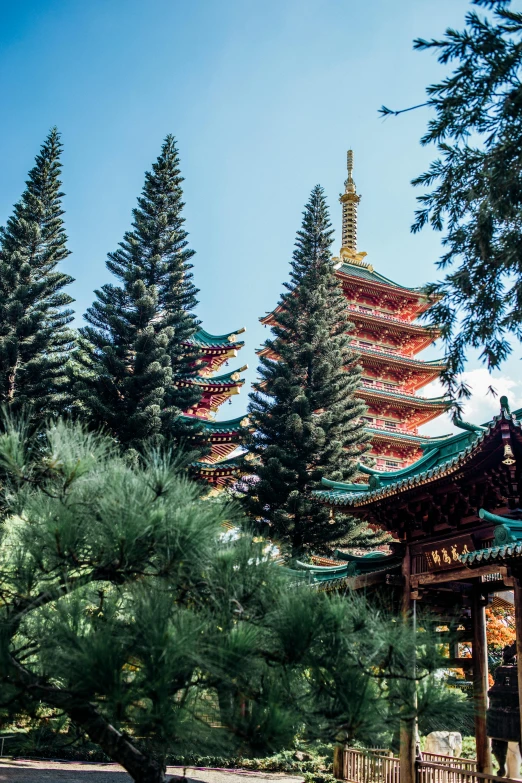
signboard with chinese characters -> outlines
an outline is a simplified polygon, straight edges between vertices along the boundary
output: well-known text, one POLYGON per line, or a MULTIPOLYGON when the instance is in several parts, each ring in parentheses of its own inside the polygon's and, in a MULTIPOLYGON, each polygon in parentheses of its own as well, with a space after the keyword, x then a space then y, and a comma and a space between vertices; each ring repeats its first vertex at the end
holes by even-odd
POLYGON ((475 547, 471 536, 467 535, 441 542, 426 545, 423 549, 429 571, 441 570, 458 567, 462 565, 459 558, 463 554, 475 550, 475 547))

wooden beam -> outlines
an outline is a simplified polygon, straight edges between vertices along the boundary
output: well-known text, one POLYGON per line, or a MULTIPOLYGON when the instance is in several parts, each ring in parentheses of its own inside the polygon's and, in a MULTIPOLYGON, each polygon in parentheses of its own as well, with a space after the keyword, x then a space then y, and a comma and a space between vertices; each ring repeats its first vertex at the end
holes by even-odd
POLYGON ((350 583, 350 587, 353 589, 360 589, 372 586, 378 584, 386 582, 386 571, 380 571, 375 573, 363 574, 358 576, 353 579, 353 583, 350 583))
MULTIPOLYGON (((522 661, 522 587, 520 577, 515 577, 514 582, 515 618, 516 642, 517 661, 522 661)), ((518 694, 520 715, 522 716, 522 665, 518 665, 518 694)))
POLYGON ((476 582, 473 586, 472 605, 473 637, 472 653, 474 693, 476 750, 479 772, 492 774, 492 761, 490 743, 486 733, 486 712, 488 704, 488 664, 486 630, 485 607, 482 592, 482 586, 480 582, 476 582))
MULTIPOLYGON (((414 715, 416 707, 415 683, 411 681, 410 688, 411 704, 404 703, 402 710, 406 715, 400 722, 400 783, 415 783, 416 779, 415 759, 416 743, 416 721, 414 715)), ((411 593, 410 586, 411 564, 410 547, 407 545, 402 564, 403 592, 401 607, 404 624, 410 622, 411 604, 411 593)), ((411 665, 413 670, 416 661, 412 660, 411 665)))
POLYGON ((502 577, 507 576, 507 567, 503 565, 494 565, 492 564, 478 567, 474 569, 464 568, 437 572, 425 573, 411 576, 410 581, 412 588, 416 588, 420 585, 439 584, 447 582, 460 581, 466 581, 470 582, 476 577, 496 573, 500 573, 502 577))

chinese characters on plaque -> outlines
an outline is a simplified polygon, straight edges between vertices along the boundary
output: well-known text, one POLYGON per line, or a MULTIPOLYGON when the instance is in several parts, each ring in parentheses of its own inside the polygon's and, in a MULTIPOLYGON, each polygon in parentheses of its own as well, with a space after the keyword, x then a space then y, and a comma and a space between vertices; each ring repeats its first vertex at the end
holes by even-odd
POLYGON ((457 567, 461 566, 460 556, 476 549, 475 548, 472 537, 469 535, 427 545, 423 548, 423 552, 426 557, 428 569, 430 571, 440 570, 457 567))

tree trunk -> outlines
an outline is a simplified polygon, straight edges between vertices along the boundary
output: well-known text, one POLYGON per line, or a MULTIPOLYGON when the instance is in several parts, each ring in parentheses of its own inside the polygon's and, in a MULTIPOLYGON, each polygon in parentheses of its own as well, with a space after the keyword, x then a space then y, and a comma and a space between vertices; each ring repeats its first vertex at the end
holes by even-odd
POLYGON ((136 783, 165 783, 165 768, 154 759, 142 753, 122 734, 117 731, 91 704, 66 710, 73 721, 79 725, 89 736, 93 742, 97 743, 108 756, 126 769, 136 783))
POLYGON ((89 702, 80 702, 74 694, 43 683, 11 656, 11 670, 18 685, 50 706, 63 710, 112 760, 122 765, 136 783, 165 783, 165 767, 151 756, 145 754, 136 747, 129 738, 120 732, 89 702))

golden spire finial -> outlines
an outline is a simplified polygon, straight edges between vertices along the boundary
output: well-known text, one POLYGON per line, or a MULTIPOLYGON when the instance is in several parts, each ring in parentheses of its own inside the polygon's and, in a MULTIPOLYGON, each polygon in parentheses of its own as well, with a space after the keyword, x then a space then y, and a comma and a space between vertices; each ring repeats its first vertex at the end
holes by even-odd
POLYGON ((353 174, 353 151, 348 149, 347 154, 347 165, 348 177, 345 182, 345 186, 346 192, 355 192, 355 184, 353 181, 352 172, 353 174))
POLYGON ((357 209, 361 196, 357 194, 355 183, 353 179, 353 150, 347 150, 347 169, 348 175, 345 181, 345 192, 339 196, 342 206, 342 247, 340 253, 341 258, 358 265, 369 266, 361 260, 366 256, 366 253, 357 253, 357 209))
POLYGON ((348 176, 345 182, 345 193, 340 195, 340 199, 343 209, 342 234, 342 250, 346 249, 353 253, 357 252, 356 244, 357 234, 357 207, 361 197, 356 193, 356 189, 353 177, 353 151, 348 149, 347 156, 347 166, 348 176))

